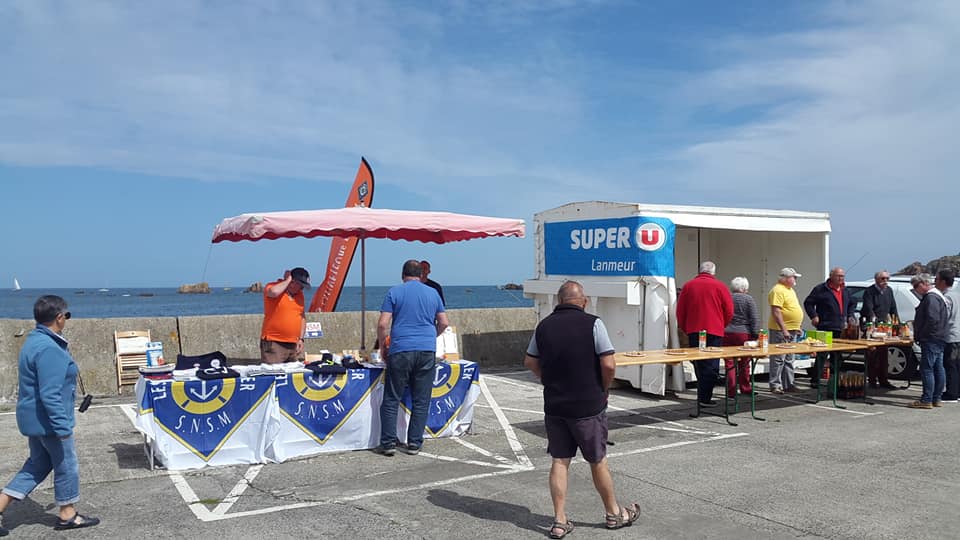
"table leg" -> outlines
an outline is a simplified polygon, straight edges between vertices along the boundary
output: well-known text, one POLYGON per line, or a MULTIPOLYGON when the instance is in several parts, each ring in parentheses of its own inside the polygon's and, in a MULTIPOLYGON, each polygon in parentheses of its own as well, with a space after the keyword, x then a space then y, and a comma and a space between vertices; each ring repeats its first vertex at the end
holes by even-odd
MULTIPOLYGON (((919 364, 916 360, 915 354, 912 346, 906 348, 906 352, 909 360, 909 358, 914 358, 914 364, 919 364)), ((912 382, 908 374, 906 381, 906 386, 901 386, 900 389, 903 390, 909 389, 912 382)), ((919 365, 916 366, 919 372, 919 365)), ((910 363, 908 360, 908 366, 910 363)))
MULTIPOLYGON (((724 366, 723 407, 723 414, 719 414, 703 410, 700 405, 699 394, 696 399, 697 403, 696 412, 690 414, 690 418, 695 418, 703 414, 714 416, 723 417, 728 424, 732 426, 736 426, 738 425, 730 420, 729 409, 728 405, 730 399, 727 395, 726 386, 726 380, 729 370, 724 366)), ((735 361, 733 369, 735 370, 736 364, 735 361)))
POLYGON ((821 358, 821 353, 815 353, 814 358, 814 372, 813 377, 810 382, 816 382, 816 395, 814 403, 818 403, 821 399, 821 389, 820 378, 822 367, 822 362, 817 361, 821 358))
POLYGON ((870 350, 866 350, 864 357, 863 382, 863 402, 866 404, 872 405, 875 403, 868 399, 868 395, 869 363, 867 355, 870 350))
POLYGON ((840 355, 832 353, 830 355, 830 363, 832 367, 830 377, 828 384, 830 384, 833 394, 832 399, 834 407, 842 409, 846 409, 847 407, 838 403, 838 388, 839 374, 838 370, 840 362, 840 355))
POLYGON ((756 393, 755 372, 755 368, 758 362, 759 358, 755 357, 751 357, 750 362, 751 400, 751 415, 753 419, 761 421, 766 421, 766 419, 756 415, 756 393))

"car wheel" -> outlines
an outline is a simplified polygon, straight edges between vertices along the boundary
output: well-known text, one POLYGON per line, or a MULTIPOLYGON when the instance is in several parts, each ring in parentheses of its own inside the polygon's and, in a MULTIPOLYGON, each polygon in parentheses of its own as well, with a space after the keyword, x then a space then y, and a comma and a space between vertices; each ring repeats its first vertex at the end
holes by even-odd
POLYGON ((916 358, 911 354, 907 353, 904 349, 895 347, 888 347, 888 377, 896 379, 907 380, 915 378, 918 366, 916 358))

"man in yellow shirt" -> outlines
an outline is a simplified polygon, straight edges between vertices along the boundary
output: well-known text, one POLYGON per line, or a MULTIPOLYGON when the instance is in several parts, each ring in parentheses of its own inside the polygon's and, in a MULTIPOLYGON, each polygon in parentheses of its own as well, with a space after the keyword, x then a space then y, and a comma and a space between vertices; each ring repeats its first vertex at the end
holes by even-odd
MULTIPOLYGON (((803 311, 794 289, 797 279, 802 275, 792 268, 786 267, 780 271, 778 283, 774 285, 768 295, 768 302, 771 308, 769 330, 770 344, 793 342, 799 334, 803 318, 803 311)), ((769 360, 769 382, 771 391, 776 394, 791 393, 799 392, 795 385, 793 361, 795 357, 792 353, 782 355, 770 355, 769 360)))

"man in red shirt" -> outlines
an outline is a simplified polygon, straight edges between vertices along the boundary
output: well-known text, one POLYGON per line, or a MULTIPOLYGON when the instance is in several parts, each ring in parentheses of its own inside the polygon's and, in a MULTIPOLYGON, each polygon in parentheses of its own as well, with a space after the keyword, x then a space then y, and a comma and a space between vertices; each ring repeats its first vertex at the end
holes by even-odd
POLYGON ((261 359, 263 363, 274 364, 297 361, 303 357, 306 321, 304 311, 305 302, 303 289, 310 287, 310 275, 304 268, 298 267, 284 272, 284 278, 267 284, 264 288, 264 317, 260 341, 261 359))
MULTIPOLYGON (((678 326, 682 332, 687 334, 690 346, 697 347, 699 331, 705 330, 707 335, 707 346, 718 347, 722 345, 724 330, 733 317, 733 302, 731 293, 724 283, 715 278, 716 264, 710 261, 706 261, 700 264, 698 275, 683 286, 677 302, 676 313, 678 326)), ((697 382, 698 400, 701 406, 716 406, 716 402, 712 401, 713 389, 719 373, 719 359, 693 361, 697 382)))

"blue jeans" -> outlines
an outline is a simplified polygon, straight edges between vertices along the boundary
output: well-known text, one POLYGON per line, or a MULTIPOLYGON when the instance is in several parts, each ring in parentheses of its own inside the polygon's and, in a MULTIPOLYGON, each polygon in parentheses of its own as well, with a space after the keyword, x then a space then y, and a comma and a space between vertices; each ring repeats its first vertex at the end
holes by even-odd
POLYGON ((74 438, 72 435, 65 440, 55 436, 42 437, 32 436, 28 437, 30 455, 21 469, 2 491, 14 499, 21 500, 31 493, 53 470, 54 474, 54 488, 56 505, 63 506, 79 502, 79 465, 76 452, 74 438))
POLYGON ((407 387, 411 388, 412 406, 411 416, 407 431, 407 445, 419 448, 423 443, 423 436, 432 392, 435 369, 435 351, 406 351, 389 355, 385 374, 383 398, 380 409, 380 421, 381 425, 380 446, 384 448, 394 448, 397 443, 397 422, 398 406, 407 387))
POLYGON ((922 384, 922 393, 920 401, 925 403, 940 402, 945 386, 945 371, 943 363, 944 343, 937 341, 921 341, 921 347, 920 372, 922 384))

